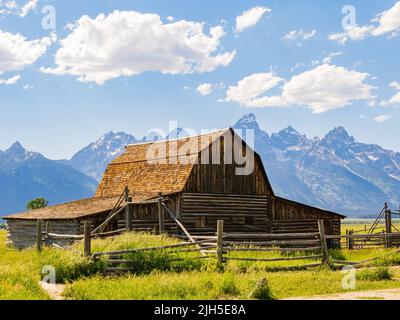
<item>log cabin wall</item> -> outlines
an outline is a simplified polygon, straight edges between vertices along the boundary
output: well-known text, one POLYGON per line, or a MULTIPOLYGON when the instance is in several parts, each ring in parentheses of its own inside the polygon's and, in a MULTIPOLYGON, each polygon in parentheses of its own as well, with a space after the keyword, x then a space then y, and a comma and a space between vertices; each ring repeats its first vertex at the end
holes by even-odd
POLYGON ((193 232, 215 232, 217 223, 217 220, 224 220, 224 229, 228 232, 249 230, 267 232, 267 226, 268 202, 268 196, 256 195, 222 194, 200 193, 183 193, 181 200, 181 213, 182 221, 189 230, 193 232))
MULTIPOLYGON (((282 226, 285 222, 290 225, 290 221, 298 221, 296 222, 304 221, 306 224, 308 220, 312 225, 312 221, 317 221, 317 219, 324 219, 325 229, 327 234, 340 234, 341 216, 334 213, 299 203, 285 199, 277 197, 272 197, 270 203, 270 214, 271 220, 276 221, 278 225, 282 226)), ((317 226, 315 222, 315 229, 317 226)))
MULTIPOLYGON (((36 236, 37 220, 30 220, 12 219, 7 220, 7 245, 13 247, 17 249, 22 249, 34 246, 36 243, 36 236)), ((51 232, 61 234, 73 234, 71 235, 79 234, 79 222, 76 220, 50 220, 51 226, 51 232)), ((53 242, 63 246, 70 243, 66 240, 58 240, 53 242)), ((44 232, 47 224, 46 223, 41 224, 44 232)))

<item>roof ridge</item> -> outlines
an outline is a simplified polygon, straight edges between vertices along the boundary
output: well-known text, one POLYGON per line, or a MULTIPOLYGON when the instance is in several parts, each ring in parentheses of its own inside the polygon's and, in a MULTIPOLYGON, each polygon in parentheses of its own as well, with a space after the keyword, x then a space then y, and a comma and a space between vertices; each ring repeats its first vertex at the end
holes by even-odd
POLYGON ((226 127, 228 128, 214 130, 207 133, 202 134, 194 135, 178 138, 170 139, 166 139, 154 141, 144 142, 129 144, 125 147, 142 145, 151 144, 164 142, 177 141, 192 138, 204 136, 212 134, 219 132, 225 132, 231 129, 231 127, 226 127))

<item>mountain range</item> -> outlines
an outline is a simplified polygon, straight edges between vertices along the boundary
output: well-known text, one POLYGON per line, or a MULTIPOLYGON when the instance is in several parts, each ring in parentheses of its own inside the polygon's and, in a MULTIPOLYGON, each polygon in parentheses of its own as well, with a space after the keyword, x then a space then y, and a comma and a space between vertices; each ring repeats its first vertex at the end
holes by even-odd
MULTIPOLYGON (((254 114, 247 114, 232 126, 239 132, 243 129, 254 129, 254 148, 260 154, 271 183, 276 194, 296 201, 342 213, 349 216, 375 217, 386 201, 393 207, 400 203, 400 153, 388 150, 376 145, 358 142, 342 127, 334 128, 322 138, 308 138, 290 126, 276 133, 269 134, 261 129, 254 114)), ((40 196, 46 197, 53 204, 91 196, 108 163, 123 152, 126 145, 150 140, 154 137, 146 137, 139 139, 125 132, 109 132, 79 151, 69 160, 56 161, 47 159, 39 153, 26 151, 18 142, 4 152, 0 151, 0 187, 3 191, 0 195, 0 214, 18 211, 24 208, 28 200, 40 196)), ((184 136, 182 129, 178 129, 172 136, 184 136)))
POLYGON ((86 197, 92 196, 97 186, 97 181, 71 166, 71 165, 48 159, 39 153, 27 151, 19 142, 15 142, 9 149, 0 152, 0 216, 11 213, 25 210, 27 202, 38 197, 44 197, 50 201, 50 204, 55 204, 86 197))

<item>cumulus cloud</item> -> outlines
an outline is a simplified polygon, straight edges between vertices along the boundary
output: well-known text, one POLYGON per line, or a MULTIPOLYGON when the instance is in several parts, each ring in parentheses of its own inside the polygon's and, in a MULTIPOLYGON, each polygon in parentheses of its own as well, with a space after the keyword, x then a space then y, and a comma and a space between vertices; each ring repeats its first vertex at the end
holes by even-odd
POLYGON ((271 9, 266 7, 257 6, 244 12, 236 18, 236 22, 235 33, 239 33, 257 24, 265 14, 271 12, 271 9))
POLYGON ((382 114, 384 115, 380 115, 374 118, 374 122, 375 121, 379 123, 381 123, 391 119, 392 117, 393 116, 386 114, 382 114))
POLYGON ((397 1, 393 7, 379 14, 373 19, 372 18, 371 22, 376 24, 361 26, 356 25, 347 28, 344 32, 332 34, 329 37, 330 40, 336 41, 344 45, 347 41, 352 40, 362 40, 370 36, 379 36, 389 34, 389 37, 392 37, 398 34, 400 30, 400 1, 397 1))
POLYGON ((295 41, 299 42, 296 44, 300 45, 305 41, 312 38, 317 34, 316 30, 312 30, 308 32, 305 31, 301 29, 299 30, 293 30, 291 31, 283 37, 282 38, 283 41, 295 41))
POLYGON ((213 85, 209 83, 205 83, 200 85, 199 85, 196 90, 198 92, 202 95, 209 95, 213 90, 213 85))
POLYGON ((17 83, 21 78, 21 76, 20 75, 16 75, 7 79, 0 79, 0 85, 12 85, 17 83))
POLYGON ((341 108, 357 100, 369 100, 373 98, 372 92, 374 88, 364 82, 370 74, 349 70, 343 67, 327 64, 323 64, 313 69, 295 76, 288 82, 284 85, 282 96, 285 100, 292 104, 306 105, 315 113, 322 113, 334 109, 341 108))
POLYGON ((0 74, 10 71, 16 71, 21 70, 27 66, 32 64, 46 52, 48 47, 51 45, 52 41, 48 36, 41 39, 32 40, 28 40, 22 35, 18 33, 14 34, 7 32, 0 31, 0 74))
POLYGON ((285 101, 282 100, 280 96, 269 96, 265 94, 274 88, 275 88, 285 80, 270 72, 265 73, 257 73, 246 77, 239 81, 236 86, 229 86, 226 95, 225 101, 238 103, 243 106, 250 107, 257 107, 280 106, 286 105, 285 101))
POLYGON ((182 20, 164 24, 157 14, 140 13, 133 11, 115 11, 109 15, 101 14, 93 19, 88 16, 83 16, 73 25, 71 33, 65 38, 60 41, 61 45, 55 56, 56 68, 41 68, 43 72, 52 74, 77 76, 80 81, 103 84, 108 80, 124 76, 133 76, 149 71, 160 72, 166 74, 185 74, 197 72, 201 73, 212 71, 221 66, 228 66, 234 58, 236 52, 220 52, 220 40, 226 34, 221 26, 211 27, 206 33, 204 23, 195 22, 182 20))
POLYGON ((343 67, 327 64, 323 64, 313 69, 294 76, 288 81, 284 83, 281 93, 278 95, 266 95, 267 92, 276 87, 285 80, 271 73, 266 73, 254 74, 245 78, 238 82, 237 86, 233 86, 229 87, 225 101, 233 101, 248 107, 281 107, 291 105, 303 105, 308 107, 315 113, 320 113, 335 109, 344 107, 357 100, 370 100, 374 98, 372 93, 374 88, 364 82, 370 74, 349 70, 343 67))

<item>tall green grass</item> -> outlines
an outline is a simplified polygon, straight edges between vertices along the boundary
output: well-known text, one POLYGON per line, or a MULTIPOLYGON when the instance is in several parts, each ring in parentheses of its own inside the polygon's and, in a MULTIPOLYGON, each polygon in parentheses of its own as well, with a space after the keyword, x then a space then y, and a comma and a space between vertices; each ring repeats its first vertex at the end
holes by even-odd
MULTIPOLYGON (((342 282, 343 274, 339 271, 334 271, 322 268, 305 271, 283 272, 258 272, 238 273, 227 271, 223 273, 217 272, 203 272, 199 271, 178 273, 160 272, 154 272, 148 275, 115 277, 104 278, 97 276, 79 280, 67 285, 65 294, 68 299, 89 300, 110 300, 114 299, 131 300, 148 300, 165 299, 169 300, 198 299, 276 299, 344 292, 349 291, 342 288, 342 282), (261 279, 266 279, 267 285, 260 285, 261 279)), ((400 288, 400 282, 382 279, 378 281, 369 279, 357 279, 355 291, 391 288, 400 288)))
MULTIPOLYGON (((316 260, 267 262, 239 261, 228 261, 223 270, 217 269, 216 259, 192 259, 199 256, 198 252, 175 253, 173 249, 164 251, 153 251, 137 254, 128 254, 124 256, 128 261, 126 265, 133 273, 120 277, 103 277, 106 265, 103 259, 95 262, 82 256, 82 243, 75 244, 70 251, 46 247, 40 255, 33 248, 21 251, 9 250, 5 248, 5 232, 0 230, 0 299, 49 299, 48 295, 42 290, 38 283, 42 277, 41 272, 43 266, 50 265, 56 269, 57 281, 67 283, 66 297, 70 299, 266 299, 341 292, 342 272, 321 268, 304 271, 283 272, 275 270, 279 267, 298 265, 320 261, 316 260), (180 257, 182 261, 169 261, 180 257)), ((92 244, 93 251, 108 251, 173 244, 179 241, 162 235, 158 236, 142 233, 131 233, 113 238, 94 240, 92 244)), ((356 261, 380 255, 387 256, 379 263, 389 265, 400 264, 400 259, 394 254, 394 250, 380 249, 357 251, 331 251, 332 256, 338 259, 356 261)), ((383 277, 382 273, 377 276, 362 277, 357 280, 357 290, 400 287, 399 282, 383 277)), ((232 252, 229 257, 269 258, 305 255, 305 253, 298 252, 289 254, 273 252, 232 252)))

